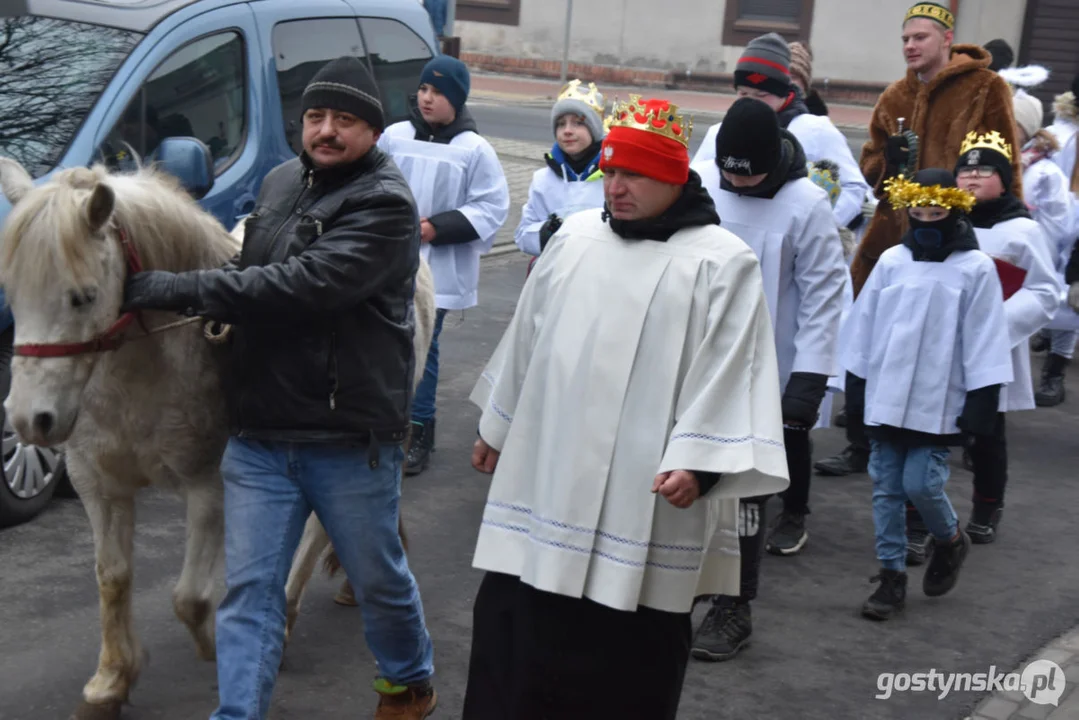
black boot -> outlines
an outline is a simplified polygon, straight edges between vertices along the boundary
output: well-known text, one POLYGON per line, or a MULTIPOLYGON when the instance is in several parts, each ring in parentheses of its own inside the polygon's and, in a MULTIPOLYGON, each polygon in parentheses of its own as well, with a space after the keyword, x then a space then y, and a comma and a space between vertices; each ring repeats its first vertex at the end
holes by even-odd
POLYGON ((1030 343, 1030 348, 1033 353, 1040 353, 1049 350, 1051 343, 1049 335, 1043 332, 1039 332, 1032 337, 1030 343))
POLYGON ((1041 383, 1035 394, 1036 405, 1040 407, 1051 407, 1063 403, 1065 399, 1065 372, 1071 361, 1057 354, 1049 353, 1043 365, 1041 383))
POLYGON ((923 590, 927 596, 932 597, 942 596, 954 588, 959 576, 960 571, 969 550, 971 539, 965 532, 961 530, 957 539, 947 543, 938 542, 934 550, 933 556, 923 578, 923 590))
POLYGON ((989 544, 995 541, 997 527, 1002 516, 1002 506, 997 503, 980 503, 975 500, 971 517, 966 527, 966 531, 972 543, 977 544, 989 544))
POLYGON ((901 571, 885 569, 881 569, 880 574, 870 579, 871 582, 880 582, 880 584, 871 596, 863 604, 861 612, 864 617, 876 620, 887 620, 903 610, 905 603, 907 580, 907 574, 901 571))
POLYGON ((934 548, 934 538, 929 532, 927 527, 913 507, 908 507, 906 524, 907 536, 907 550, 906 565, 911 566, 919 566, 923 564, 932 556, 934 548))
POLYGON ((836 415, 834 420, 834 424, 838 427, 842 428, 846 428, 848 424, 848 417, 847 413, 846 408, 842 408, 836 415))
POLYGON ((693 639, 691 654, 696 659, 713 662, 719 662, 729 660, 748 645, 752 630, 751 612, 749 603, 727 596, 717 596, 693 639))
POLYGON ((434 449, 435 421, 434 419, 421 423, 413 421, 411 431, 405 474, 410 476, 418 474, 427 468, 430 460, 430 456, 434 449))
POLYGON ((814 467, 820 475, 829 476, 842 476, 865 473, 868 467, 869 452, 868 448, 860 447, 851 443, 842 451, 836 455, 821 460, 815 463, 814 467))

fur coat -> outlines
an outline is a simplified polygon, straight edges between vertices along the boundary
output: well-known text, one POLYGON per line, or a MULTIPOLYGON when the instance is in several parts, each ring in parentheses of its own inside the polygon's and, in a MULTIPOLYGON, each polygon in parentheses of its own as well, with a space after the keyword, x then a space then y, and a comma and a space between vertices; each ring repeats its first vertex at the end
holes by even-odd
POLYGON ((871 119, 869 140, 863 148, 860 164, 863 175, 881 201, 854 258, 851 268, 854 293, 859 292, 880 255, 889 248, 898 244, 906 228, 905 215, 894 211, 883 197, 883 184, 886 177, 885 149, 888 136, 896 134, 898 117, 905 118, 905 128, 913 131, 919 139, 918 169, 937 167, 953 170, 958 160, 963 139, 971 131, 982 133, 997 129, 1013 148, 1013 192, 1022 199, 1022 172, 1017 134, 1012 108, 1012 93, 1007 83, 996 73, 987 69, 991 60, 989 53, 979 46, 962 44, 952 46, 950 63, 928 83, 922 83, 915 72, 908 70, 906 77, 890 85, 878 100, 871 119))

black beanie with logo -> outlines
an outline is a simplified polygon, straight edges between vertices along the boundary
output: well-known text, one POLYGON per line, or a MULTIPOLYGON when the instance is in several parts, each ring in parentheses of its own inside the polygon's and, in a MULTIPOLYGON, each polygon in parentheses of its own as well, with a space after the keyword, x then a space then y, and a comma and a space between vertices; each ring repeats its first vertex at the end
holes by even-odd
POLYGON ((737 175, 750 176, 770 173, 778 167, 782 158, 782 140, 778 117, 774 110, 762 101, 751 98, 740 98, 730 108, 723 120, 716 138, 716 152, 715 161, 720 170, 737 175))

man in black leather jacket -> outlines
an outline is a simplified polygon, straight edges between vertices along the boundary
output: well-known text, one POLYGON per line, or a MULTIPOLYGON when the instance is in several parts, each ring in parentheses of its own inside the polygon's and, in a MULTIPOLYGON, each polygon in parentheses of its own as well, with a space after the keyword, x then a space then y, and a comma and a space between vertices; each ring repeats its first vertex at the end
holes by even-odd
POLYGON ((379 667, 377 717, 426 718, 434 709, 432 647, 418 590, 398 536, 398 509, 404 441, 409 423, 414 363, 412 297, 419 262, 420 228, 413 196, 395 163, 375 145, 385 125, 377 88, 362 62, 346 56, 328 64, 315 75, 303 95, 304 154, 273 169, 263 182, 256 209, 247 223, 242 251, 234 267, 182 273, 144 272, 132 275, 126 286, 124 309, 178 310, 233 324, 231 381, 227 384, 232 433, 222 464, 225 493, 227 594, 218 611, 217 636, 220 705, 212 720, 265 718, 282 652, 285 617, 284 581, 310 511, 319 516, 353 585, 363 614, 366 639, 379 667))

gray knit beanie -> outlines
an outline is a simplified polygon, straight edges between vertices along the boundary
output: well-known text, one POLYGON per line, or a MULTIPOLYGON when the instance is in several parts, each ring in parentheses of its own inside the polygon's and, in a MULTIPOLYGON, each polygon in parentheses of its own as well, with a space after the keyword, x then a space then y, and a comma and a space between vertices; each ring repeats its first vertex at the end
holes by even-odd
POLYGON ((557 136, 558 119, 566 114, 571 114, 582 118, 592 137, 593 143, 602 140, 605 135, 603 125, 603 110, 605 106, 604 96, 599 92, 594 83, 590 83, 585 87, 580 80, 572 80, 562 88, 551 113, 552 128, 557 136))
POLYGON ((791 91, 790 71, 791 53, 787 43, 778 33, 769 33, 750 41, 736 66, 734 77, 734 87, 744 86, 751 87, 781 97, 786 97, 791 91))

